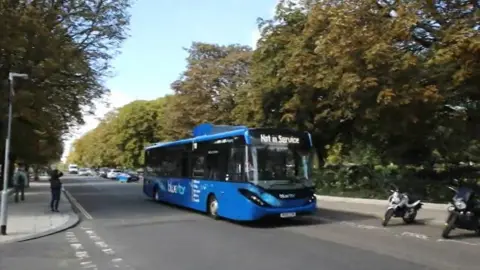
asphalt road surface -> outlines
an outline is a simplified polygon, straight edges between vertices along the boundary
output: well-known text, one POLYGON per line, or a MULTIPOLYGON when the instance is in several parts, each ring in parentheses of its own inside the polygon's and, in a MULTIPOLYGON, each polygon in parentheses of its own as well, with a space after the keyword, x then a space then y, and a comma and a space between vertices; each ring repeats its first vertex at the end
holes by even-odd
POLYGON ((113 269, 146 270, 160 269, 173 270, 241 270, 245 269, 260 270, 288 270, 309 269, 332 270, 370 270, 463 269, 480 269, 480 239, 467 232, 454 231, 455 237, 450 240, 439 239, 441 228, 422 225, 405 225, 394 219, 387 228, 381 227, 378 219, 363 215, 355 215, 320 209, 318 215, 290 221, 285 221, 280 224, 265 223, 247 226, 226 221, 215 221, 200 213, 153 202, 142 194, 141 183, 122 184, 111 180, 88 177, 76 177, 65 181, 65 187, 78 202, 83 220, 79 226, 66 232, 25 243, 11 244, 6 247, 0 247, 0 270, 27 269, 113 269))

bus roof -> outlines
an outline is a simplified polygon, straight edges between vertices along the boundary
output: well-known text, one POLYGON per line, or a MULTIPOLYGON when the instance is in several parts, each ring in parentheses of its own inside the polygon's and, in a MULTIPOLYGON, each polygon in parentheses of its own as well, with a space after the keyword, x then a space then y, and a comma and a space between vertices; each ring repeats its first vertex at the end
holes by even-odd
POLYGON ((194 137, 191 138, 174 141, 168 142, 160 142, 152 145, 145 148, 146 150, 161 147, 173 146, 178 145, 182 145, 190 143, 200 142, 213 140, 227 138, 237 136, 243 136, 248 132, 248 128, 242 128, 244 127, 238 129, 230 131, 223 132, 212 134, 205 135, 201 135, 194 137))
MULTIPOLYGON (((270 130, 270 128, 249 128, 245 126, 214 125, 209 123, 204 123, 196 126, 192 131, 193 137, 169 142, 160 142, 146 147, 145 150, 161 147, 165 147, 172 146, 181 145, 198 142, 208 141, 221 139, 228 138, 236 136, 246 136, 247 144, 248 142, 247 134, 250 129, 251 131, 258 130, 270 130)), ((306 132, 308 134, 309 140, 310 145, 312 146, 312 142, 310 134, 306 132)), ((271 129, 274 130, 286 130, 284 129, 271 129)))

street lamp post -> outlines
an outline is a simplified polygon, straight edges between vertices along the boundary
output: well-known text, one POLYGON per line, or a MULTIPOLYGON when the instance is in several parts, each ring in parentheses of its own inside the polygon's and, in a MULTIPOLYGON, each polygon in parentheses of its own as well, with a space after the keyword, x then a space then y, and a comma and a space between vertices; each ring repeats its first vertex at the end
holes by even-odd
POLYGON ((5 151, 3 183, 3 189, 1 198, 0 219, 1 223, 0 231, 1 235, 7 235, 7 214, 8 186, 9 164, 10 142, 11 133, 12 117, 12 110, 14 91, 14 78, 20 78, 27 79, 29 75, 18 73, 10 72, 8 78, 10 87, 8 103, 8 117, 7 132, 5 144, 5 151))

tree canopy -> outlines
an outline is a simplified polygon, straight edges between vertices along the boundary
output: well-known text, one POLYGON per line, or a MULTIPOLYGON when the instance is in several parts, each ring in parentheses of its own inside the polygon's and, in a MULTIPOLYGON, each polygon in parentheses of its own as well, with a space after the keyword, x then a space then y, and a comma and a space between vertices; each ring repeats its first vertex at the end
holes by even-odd
POLYGON ((390 164, 428 166, 440 163, 479 162, 480 34, 480 3, 476 1, 438 1, 418 0, 412 1, 368 0, 328 1, 280 1, 273 19, 259 21, 261 37, 255 50, 242 45, 223 45, 194 42, 188 50, 187 67, 178 80, 171 84, 175 94, 152 101, 136 101, 112 113, 95 129, 77 141, 70 158, 72 162, 88 165, 140 166, 142 161, 142 146, 156 141, 176 139, 187 136, 194 125, 204 122, 270 127, 288 127, 311 132, 321 164, 390 164))
MULTIPOLYGON (((26 73, 30 77, 26 80, 16 79, 14 83, 16 93, 13 100, 14 112, 12 138, 12 153, 15 158, 31 164, 45 164, 59 159, 63 151, 63 141, 73 127, 83 124, 83 115, 87 112, 93 110, 93 102, 109 92, 103 85, 103 80, 109 75, 110 63, 121 43, 127 36, 130 0, 108 0, 74 1, 50 0, 16 1, 0 0, 0 79, 1 83, 0 102, 1 112, 6 112, 9 91, 7 81, 9 72, 26 73)), ((2 113, 0 129, 1 134, 5 134, 7 119, 6 114, 2 113)), ((4 152, 4 144, 0 144, 0 152, 4 152)))

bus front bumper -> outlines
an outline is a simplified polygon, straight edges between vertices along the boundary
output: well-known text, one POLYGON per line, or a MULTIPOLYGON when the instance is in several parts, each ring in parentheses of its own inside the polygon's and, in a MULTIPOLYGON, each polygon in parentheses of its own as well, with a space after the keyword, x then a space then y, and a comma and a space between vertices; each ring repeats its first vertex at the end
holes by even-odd
POLYGON ((299 216, 311 215, 315 213, 317 209, 316 202, 317 201, 307 204, 303 206, 293 207, 279 207, 271 208, 261 207, 253 204, 252 219, 275 218, 293 218, 299 216))

